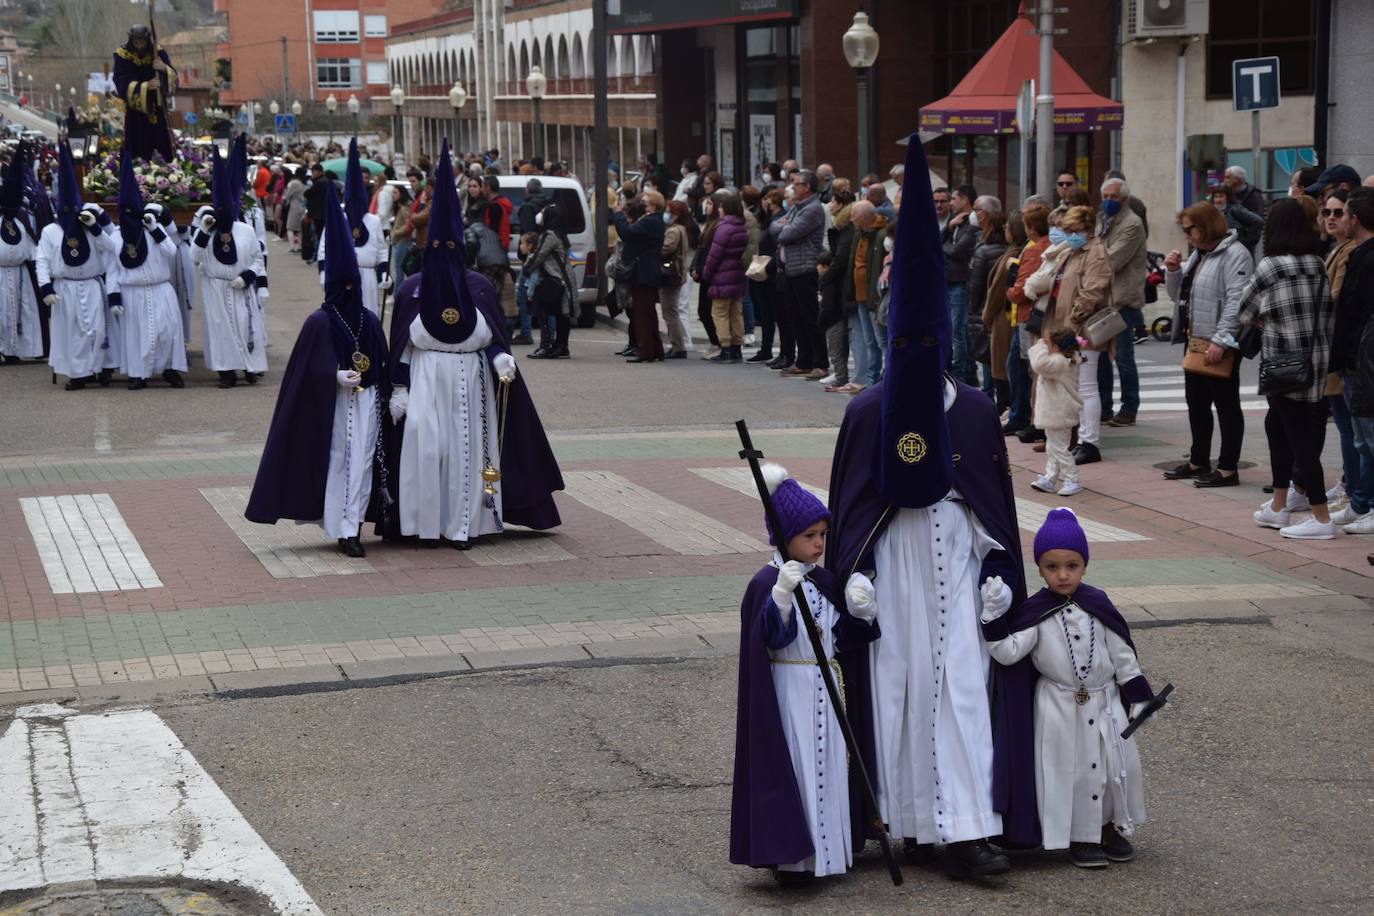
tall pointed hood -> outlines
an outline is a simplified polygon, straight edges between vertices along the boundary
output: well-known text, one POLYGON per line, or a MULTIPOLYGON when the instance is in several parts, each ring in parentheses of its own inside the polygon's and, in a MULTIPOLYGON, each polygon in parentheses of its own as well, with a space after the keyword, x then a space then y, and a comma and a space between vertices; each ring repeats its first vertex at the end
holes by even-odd
POLYGON ((59 160, 57 194, 58 204, 57 218, 62 230, 64 260, 70 264, 84 264, 90 253, 90 241, 85 228, 78 219, 82 206, 82 201, 74 165, 68 144, 62 143, 59 147, 59 160))
POLYGON ((356 327, 363 308, 360 271, 347 220, 332 181, 326 181, 324 238, 325 250, 329 253, 324 263, 325 302, 334 306, 350 327, 356 327))
POLYGON ((47 225, 56 221, 56 215, 53 208, 51 199, 46 188, 39 182, 36 171, 31 165, 27 165, 30 157, 26 157, 26 166, 22 171, 27 205, 32 212, 36 222, 35 229, 38 233, 47 225))
POLYGON ((216 225, 220 231, 229 231, 235 216, 233 201, 235 186, 230 175, 230 163, 219 156, 218 147, 212 146, 211 152, 212 166, 212 179, 211 183, 212 203, 216 225))
POLYGON ((248 184, 247 173, 246 133, 240 133, 232 144, 229 157, 229 175, 232 181, 232 219, 237 220, 242 216, 242 200, 248 184))
POLYGON ((445 138, 435 172, 427 240, 420 280, 421 317, 425 330, 436 339, 444 343, 456 344, 466 340, 475 329, 478 308, 467 286, 464 231, 448 143, 445 138))
POLYGON ((5 168, 3 183, 0 187, 0 213, 11 217, 23 207, 26 187, 24 172, 28 163, 30 150, 27 142, 22 140, 5 168))
POLYGON ((121 154, 121 167, 118 194, 118 222, 123 245, 119 255, 121 263, 127 268, 137 267, 143 263, 147 255, 147 242, 142 221, 144 201, 135 176, 132 157, 126 145, 121 154))
POLYGON ((944 498, 953 484, 953 461, 944 403, 945 365, 951 349, 952 331, 947 301, 945 264, 938 222, 933 207, 927 160, 917 134, 909 138, 905 168, 907 187, 896 233, 890 275, 891 285, 888 323, 889 359, 884 370, 876 476, 880 490, 889 503, 901 507, 926 507, 944 498))
POLYGON ((353 235, 353 244, 359 246, 367 242, 367 231, 363 225, 363 217, 368 211, 370 201, 361 165, 357 140, 355 136, 350 142, 344 185, 344 205, 348 223, 353 235))

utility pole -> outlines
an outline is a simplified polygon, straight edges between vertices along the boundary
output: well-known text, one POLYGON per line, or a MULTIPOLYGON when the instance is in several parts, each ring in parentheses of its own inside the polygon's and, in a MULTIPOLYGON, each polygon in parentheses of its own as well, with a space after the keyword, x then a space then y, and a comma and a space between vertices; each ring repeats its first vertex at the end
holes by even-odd
POLYGON ((1065 8, 1056 9, 1053 5, 1053 0, 1040 0, 1041 6, 1033 12, 1038 16, 1037 33, 1039 37, 1039 69, 1036 102, 1036 193, 1046 196, 1053 205, 1055 200, 1054 193, 1055 166, 1053 161, 1055 144, 1053 78, 1053 38, 1055 34, 1067 34, 1067 29, 1054 29, 1054 17, 1056 12, 1068 12, 1065 8))
POLYGON ((288 68, 288 48, 286 35, 280 36, 281 54, 282 90, 282 103, 283 107, 288 107, 290 103, 288 68))
POLYGON ((607 293, 606 265, 608 254, 608 227, 609 215, 605 189, 609 165, 609 131, 607 67, 608 47, 607 27, 608 23, 607 0, 592 0, 593 26, 591 39, 594 76, 593 170, 591 183, 592 209, 596 216, 595 235, 598 303, 607 293))

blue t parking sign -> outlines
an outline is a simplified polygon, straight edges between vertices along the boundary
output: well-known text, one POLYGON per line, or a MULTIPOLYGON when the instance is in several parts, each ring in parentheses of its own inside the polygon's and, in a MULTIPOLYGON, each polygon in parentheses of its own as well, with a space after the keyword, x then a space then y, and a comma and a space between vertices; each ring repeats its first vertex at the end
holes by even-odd
POLYGON ((1233 61, 1233 105, 1235 111, 1255 111, 1280 107, 1279 60, 1276 56, 1233 61))

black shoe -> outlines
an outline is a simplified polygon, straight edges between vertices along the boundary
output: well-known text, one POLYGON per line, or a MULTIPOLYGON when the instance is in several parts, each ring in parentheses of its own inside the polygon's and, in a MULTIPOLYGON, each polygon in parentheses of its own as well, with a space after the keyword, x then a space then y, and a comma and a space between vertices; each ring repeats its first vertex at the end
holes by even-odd
POLYGON ((791 366, 793 361, 782 356, 779 356, 767 363, 768 368, 776 370, 780 370, 791 366))
POLYGON ((1137 329, 1133 335, 1133 342, 1136 344, 1144 343, 1150 339, 1150 334, 1146 331, 1142 329, 1137 329))
POLYGON ((421 538, 418 542, 420 547, 424 549, 437 549, 439 545, 439 539, 421 538))
POLYGON ((1017 435, 1024 430, 1028 428, 1028 424, 1023 424, 1015 425, 1011 423, 1008 423, 1002 427, 1002 433, 1004 436, 1010 436, 1017 435))
POLYGON ((527 359, 542 359, 548 357, 550 351, 548 347, 541 346, 527 355, 527 359))
POLYGON ((1111 420, 1106 421, 1106 425, 1115 428, 1119 428, 1133 426, 1136 424, 1136 414, 1118 413, 1111 420))
POLYGON ((907 863, 916 866, 926 866, 934 863, 939 859, 932 843, 919 843, 915 838, 905 838, 903 842, 903 855, 907 863))
POLYGON ((626 357, 635 355, 635 348, 633 345, 629 345, 616 352, 613 355, 626 357))
POLYGON ((185 387, 185 383, 180 373, 175 370, 168 369, 163 372, 162 376, 169 386, 176 389, 181 389, 185 387))
POLYGON ((530 334, 521 333, 511 339, 511 343, 515 345, 533 345, 533 339, 530 334))
POLYGON ((1113 862, 1127 862, 1132 860, 1136 854, 1132 843, 1117 832, 1113 825, 1109 824, 1103 830, 1103 848, 1107 859, 1113 862))
POLYGON ((143 378, 131 378, 127 384, 127 390, 136 391, 146 389, 148 386, 147 380, 143 378))
POLYGON ((761 349, 756 353, 744 361, 752 363, 769 362, 774 358, 771 350, 761 349))
POLYGON ((732 355, 733 351, 733 347, 722 347, 716 355, 706 360, 707 361, 718 364, 727 364, 734 361, 732 355))
POLYGON ((954 879, 962 879, 1005 874, 1010 871, 1010 863, 1006 856, 992 850, 986 840, 975 840, 954 843, 947 845, 945 851, 945 866, 947 876, 954 879))
POLYGON ((1087 843, 1071 843, 1068 852, 1068 856, 1073 865, 1083 868, 1100 868, 1107 867, 1109 863, 1105 850, 1102 845, 1087 843))
POLYGON ((810 885, 816 880, 812 872, 797 872, 774 869, 774 878, 781 887, 802 887, 810 885))
POLYGON ((351 558, 361 558, 365 556, 365 549, 357 536, 346 538, 338 538, 338 548, 340 553, 351 558))
POLYGON ((1194 480, 1194 486, 1200 488, 1213 488, 1239 486, 1239 480, 1238 473, 1224 474, 1218 470, 1214 470, 1209 473, 1194 480))
POLYGON ((218 388, 225 389, 235 387, 237 383, 237 378, 235 373, 231 371, 219 371, 219 379, 218 388))
POLYGON ((1046 441, 1046 436, 1043 431, 1032 426, 1029 426, 1015 434, 1016 438, 1023 443, 1029 444, 1046 441))
POLYGON ((255 385, 262 374, 253 373, 246 370, 244 372, 244 379, 247 384, 251 385, 255 385))
POLYGON ((100 387, 107 387, 110 385, 113 372, 113 369, 102 369, 98 374, 96 379, 100 387))
POLYGON ((445 545, 460 551, 467 551, 471 549, 471 542, 468 540, 456 540, 458 541, 445 540, 445 545))
POLYGON ((729 362, 733 364, 738 364, 743 362, 742 350, 742 346, 735 346, 730 348, 729 349, 730 357, 729 362))
POLYGON ((1072 455, 1076 465, 1083 465, 1100 462, 1101 458, 1100 451, 1097 446, 1091 443, 1081 442, 1073 452, 1072 455))
POLYGON ((687 352, 683 350, 672 350, 665 355, 665 359, 675 360, 680 359, 687 359, 687 352))
POLYGON ((1195 467, 1187 461, 1163 472, 1164 479, 1179 480, 1204 477, 1211 473, 1210 465, 1195 467))
POLYGON ((548 356, 547 358, 556 359, 570 359, 570 352, 568 347, 564 346, 555 348, 548 356))
POLYGON ((64 386, 64 390, 69 391, 73 391, 84 390, 87 383, 87 378, 74 378, 67 381, 64 386))

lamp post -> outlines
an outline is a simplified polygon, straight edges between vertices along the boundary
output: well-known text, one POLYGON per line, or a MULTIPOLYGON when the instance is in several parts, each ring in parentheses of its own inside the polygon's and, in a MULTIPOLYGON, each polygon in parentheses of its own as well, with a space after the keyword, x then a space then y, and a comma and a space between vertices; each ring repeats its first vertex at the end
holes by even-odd
POLYGON ((467 93, 461 82, 456 82, 449 91, 448 96, 453 112, 453 141, 456 153, 462 146, 460 139, 461 124, 459 118, 460 112, 467 100, 467 93))
POLYGON ((393 105, 395 126, 393 130, 395 154, 403 157, 403 140, 404 126, 401 112, 405 99, 405 94, 399 84, 394 84, 389 94, 393 105))
POLYGON ((325 102, 325 106, 329 114, 329 144, 334 143, 334 116, 338 105, 338 101, 335 95, 332 93, 327 96, 325 102))
POLYGON ((303 109, 300 100, 293 100, 290 107, 290 111, 295 119, 294 125, 294 131, 298 136, 300 132, 300 127, 299 118, 303 109))
POLYGON ((358 132, 358 118, 361 106, 356 94, 349 96, 346 106, 353 120, 353 133, 356 138, 358 132))
POLYGON ((255 135, 257 131, 257 116, 262 113, 262 105, 260 101, 255 101, 251 103, 251 130, 255 135))
POLYGON ((848 63, 855 70, 858 94, 858 172, 863 175, 873 171, 870 156, 868 80, 869 70, 877 60, 879 49, 879 35, 870 24, 866 13, 859 11, 854 16, 852 25, 844 34, 842 40, 843 52, 848 63))
POLYGON ((542 133, 540 113, 541 102, 545 94, 547 86, 547 81, 539 65, 534 65, 526 79, 526 89, 532 101, 533 113, 533 156, 542 156, 542 133))

